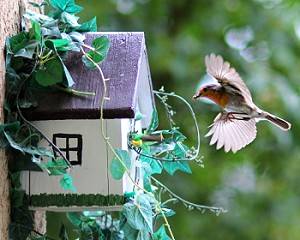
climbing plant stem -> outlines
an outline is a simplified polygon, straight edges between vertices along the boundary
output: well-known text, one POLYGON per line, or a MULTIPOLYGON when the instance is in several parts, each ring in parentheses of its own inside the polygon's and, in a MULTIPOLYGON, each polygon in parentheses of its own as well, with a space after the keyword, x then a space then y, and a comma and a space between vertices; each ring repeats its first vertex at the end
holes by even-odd
MULTIPOLYGON (((104 125, 103 110, 106 98, 107 91, 107 87, 106 83, 109 79, 105 78, 104 74, 100 66, 91 58, 86 53, 82 47, 81 46, 81 50, 88 60, 91 61, 98 70, 101 76, 103 87, 103 93, 100 104, 100 112, 101 130, 102 136, 104 140, 109 147, 114 156, 116 157, 123 167, 131 182, 139 189, 146 193, 151 194, 148 191, 138 184, 136 182, 131 176, 130 172, 123 160, 120 157, 116 152, 114 148, 110 142, 104 130, 104 125)), ((160 205, 157 201, 156 208, 162 215, 163 219, 165 223, 164 224, 167 228, 169 233, 172 240, 175 240, 175 238, 168 221, 160 205)))
POLYGON ((151 178, 156 184, 162 188, 168 193, 175 198, 171 199, 168 199, 170 200, 163 203, 166 204, 167 202, 176 201, 176 200, 181 202, 186 206, 191 209, 192 208, 203 211, 208 210, 217 214, 226 212, 228 211, 220 207, 208 206, 200 204, 196 204, 186 200, 176 194, 154 177, 151 177, 151 178))

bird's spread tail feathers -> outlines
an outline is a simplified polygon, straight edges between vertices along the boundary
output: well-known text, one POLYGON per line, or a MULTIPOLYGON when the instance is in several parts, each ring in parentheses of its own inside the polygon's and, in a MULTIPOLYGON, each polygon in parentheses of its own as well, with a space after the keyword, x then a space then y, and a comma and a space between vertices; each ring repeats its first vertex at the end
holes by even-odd
POLYGON ((265 119, 272 123, 278 127, 285 131, 289 130, 291 128, 291 124, 285 120, 282 119, 276 116, 266 112, 265 115, 265 119))

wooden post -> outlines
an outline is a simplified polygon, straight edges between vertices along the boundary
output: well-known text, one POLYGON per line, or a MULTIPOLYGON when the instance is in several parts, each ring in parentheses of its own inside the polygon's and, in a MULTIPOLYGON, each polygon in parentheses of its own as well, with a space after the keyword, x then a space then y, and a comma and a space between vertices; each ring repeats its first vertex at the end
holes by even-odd
MULTIPOLYGON (((5 94, 5 57, 4 53, 6 37, 10 36, 18 32, 20 24, 21 16, 20 16, 26 7, 27 0, 2 0, 0 6, 0 17, 1 15, 0 23, 0 120, 2 124, 4 120, 3 106, 5 94)), ((6 155, 4 150, 0 149, 0 240, 9 239, 8 234, 8 228, 10 220, 10 210, 9 189, 8 168, 8 164, 6 155)))

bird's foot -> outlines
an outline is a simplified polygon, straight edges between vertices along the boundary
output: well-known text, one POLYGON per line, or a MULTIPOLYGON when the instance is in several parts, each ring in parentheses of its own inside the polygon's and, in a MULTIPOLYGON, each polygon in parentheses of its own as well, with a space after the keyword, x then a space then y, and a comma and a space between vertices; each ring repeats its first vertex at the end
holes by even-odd
POLYGON ((234 120, 242 120, 246 121, 250 120, 250 116, 249 118, 248 114, 244 113, 236 112, 229 112, 225 114, 224 117, 224 121, 230 121, 232 122, 234 120))

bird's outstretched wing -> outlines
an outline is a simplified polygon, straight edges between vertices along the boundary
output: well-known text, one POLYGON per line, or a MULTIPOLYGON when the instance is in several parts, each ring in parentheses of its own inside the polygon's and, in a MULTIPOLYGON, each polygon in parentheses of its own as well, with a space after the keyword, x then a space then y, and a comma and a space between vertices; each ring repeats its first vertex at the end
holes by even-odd
POLYGON ((229 63, 224 61, 222 57, 220 55, 216 55, 212 53, 212 54, 206 56, 205 59, 206 70, 208 74, 215 78, 227 91, 233 93, 242 95, 248 104, 252 104, 252 99, 251 94, 248 88, 237 72, 232 66, 231 68, 229 63))
POLYGON ((231 149, 234 153, 247 145, 253 141, 256 137, 256 123, 255 119, 246 120, 232 119, 228 119, 227 113, 219 113, 215 119, 213 124, 210 127, 210 131, 204 136, 207 137, 211 136, 210 145, 217 144, 216 147, 218 149, 224 147, 225 152, 229 152, 231 149))

